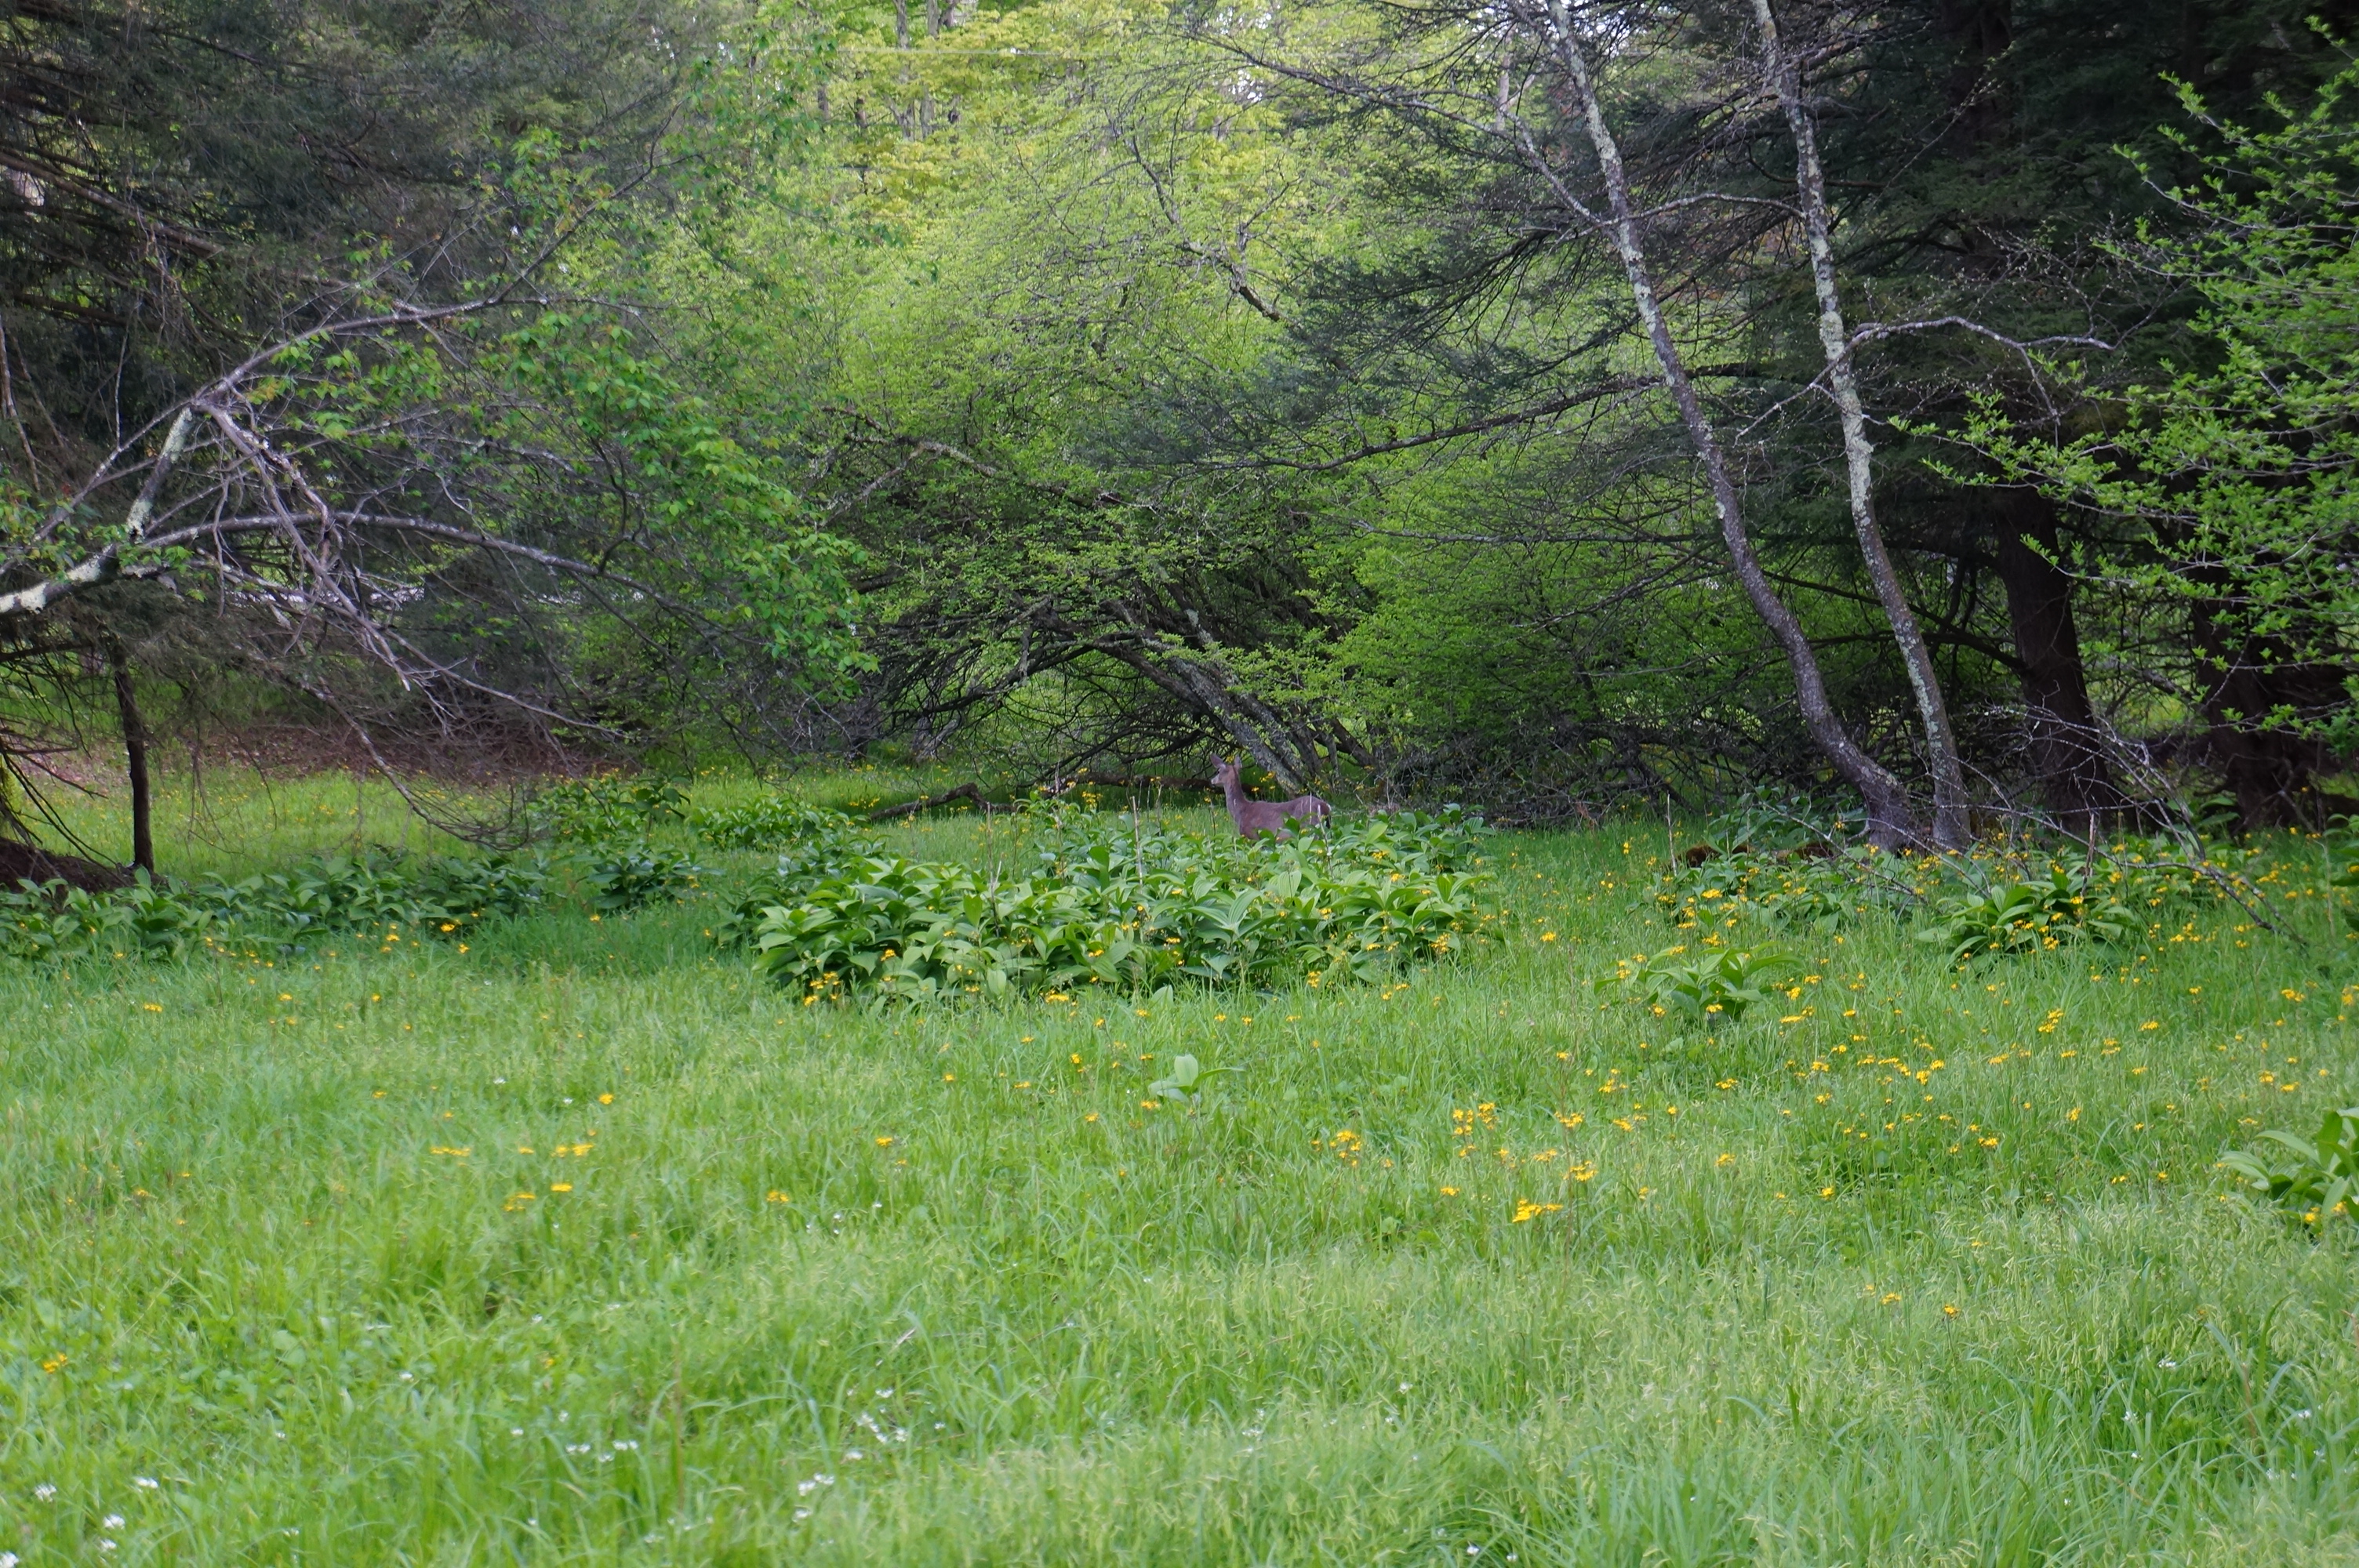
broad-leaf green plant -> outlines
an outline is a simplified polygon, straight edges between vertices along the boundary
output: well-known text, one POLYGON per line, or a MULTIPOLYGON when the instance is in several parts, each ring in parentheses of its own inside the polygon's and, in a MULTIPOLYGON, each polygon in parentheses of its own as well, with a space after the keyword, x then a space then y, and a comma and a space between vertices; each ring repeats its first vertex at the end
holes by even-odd
POLYGON ((1046 848, 1035 876, 995 880, 966 867, 866 857, 851 862, 794 901, 765 909, 751 930, 760 968, 812 999, 872 989, 884 996, 987 995, 1097 985, 1140 992, 1190 979, 1215 985, 1329 984, 1373 978, 1495 937, 1505 917, 1483 905, 1487 872, 1436 870, 1436 860, 1471 860, 1469 830, 1454 825, 1397 822, 1352 826, 1280 844, 1168 833, 1064 837, 1046 848))
POLYGON ((705 871, 684 852, 642 840, 600 844, 582 865, 582 887, 592 907, 602 914, 625 913, 662 902, 679 902, 700 891, 705 871))
POLYGON ((603 775, 584 779, 560 781, 545 786, 533 797, 527 809, 527 819, 538 831, 560 842, 595 844, 642 839, 656 827, 684 819, 687 797, 676 784, 664 780, 603 775))
POLYGON ((1598 990, 1617 989, 1632 1000, 1646 1005, 1653 1015, 1704 1026, 1738 1022, 1752 1006, 1770 1000, 1777 982, 1801 970, 1799 959, 1774 946, 1712 951, 1692 957, 1684 944, 1649 956, 1635 957, 1619 964, 1616 973, 1594 982, 1598 990))
POLYGON ((1949 949, 1950 963, 1960 968, 1995 956, 2050 950, 2079 942, 2112 943, 2133 939, 2142 928, 2138 917, 2116 898, 2095 891, 2087 869, 2058 862, 2042 877, 2022 881, 1991 882, 1944 901, 1938 908, 1936 923, 1915 933, 1917 941, 1949 949))
POLYGON ((2316 1135, 2308 1139, 2282 1130, 2269 1130, 2250 1148, 2224 1151, 2219 1162, 2244 1186, 2278 1205, 2301 1212, 2303 1217, 2314 1223, 2328 1214, 2350 1214, 2349 1201, 2359 1185, 2359 1106, 2325 1111, 2316 1135))

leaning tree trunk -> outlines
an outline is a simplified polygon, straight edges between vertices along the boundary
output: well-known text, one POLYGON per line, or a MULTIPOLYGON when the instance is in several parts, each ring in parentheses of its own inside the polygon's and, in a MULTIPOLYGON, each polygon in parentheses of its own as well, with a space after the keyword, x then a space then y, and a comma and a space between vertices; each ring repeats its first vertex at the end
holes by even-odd
POLYGON ((1118 659, 1149 681, 1225 731, 1231 740, 1284 788, 1298 795, 1309 792, 1320 768, 1320 739, 1235 679, 1216 642, 1190 612, 1185 614, 1201 652, 1190 652, 1130 603, 1117 600, 1111 607, 1130 635, 1092 639, 1090 644, 1118 659))
POLYGON ((1823 172, 1812 118, 1801 99, 1799 71, 1783 49, 1770 0, 1754 0, 1768 73, 1796 145, 1796 182, 1818 304, 1818 325, 1831 395, 1839 415, 1846 464, 1850 513, 1872 584, 1900 650, 1924 729, 1934 794, 1933 837, 1945 849, 1961 849, 1972 840, 1969 800, 1956 739, 1930 649, 1903 589, 1874 514, 1872 496, 1872 452, 1847 330, 1840 302, 1823 172))
POLYGON ((156 871, 152 835, 152 804, 147 752, 147 736, 136 698, 130 662, 120 639, 110 633, 105 637, 105 650, 111 671, 125 751, 132 810, 133 864, 153 876, 156 871))
MULTIPOLYGON (((1738 581, 1787 657, 1804 723, 1822 755, 1864 796, 1872 842, 1894 849, 1917 839, 1917 827, 1905 785, 1855 742, 1832 707, 1815 653, 1798 619, 1772 587, 1749 535, 1725 457, 1657 297, 1652 273, 1641 244, 1627 176, 1563 0, 1549 0, 1548 17, 1563 59, 1574 97, 1599 160, 1611 212, 1601 224, 1623 265, 1630 294, 1683 426, 1701 464, 1738 581)), ((1559 184, 1559 195, 1585 218, 1595 219, 1559 184)), ((1555 170, 1541 171, 1554 182, 1555 170)))

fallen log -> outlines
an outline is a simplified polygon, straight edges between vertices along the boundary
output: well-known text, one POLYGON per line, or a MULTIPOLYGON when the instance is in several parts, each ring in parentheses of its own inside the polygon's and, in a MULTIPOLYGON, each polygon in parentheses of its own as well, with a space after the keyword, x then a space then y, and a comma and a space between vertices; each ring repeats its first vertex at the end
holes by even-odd
POLYGON ((967 783, 937 795, 927 796, 870 812, 866 819, 875 822, 911 815, 959 801, 972 802, 987 813, 993 809, 993 804, 984 796, 978 784, 967 783))

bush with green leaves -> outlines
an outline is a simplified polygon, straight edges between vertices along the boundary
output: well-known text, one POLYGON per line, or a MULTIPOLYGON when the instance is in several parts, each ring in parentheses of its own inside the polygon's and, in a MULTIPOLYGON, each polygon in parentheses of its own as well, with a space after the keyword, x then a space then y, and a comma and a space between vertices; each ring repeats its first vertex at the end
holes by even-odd
POLYGON ((1854 840, 1857 822, 1830 812, 1808 798, 1756 790, 1706 825, 1705 840, 1673 860, 1657 892, 1657 902, 1677 929, 1733 923, 1748 914, 1758 914, 1788 930, 1825 935, 1871 913, 1890 913, 1915 899, 1908 864, 1854 840))
POLYGON ((810 841, 778 856, 773 868, 756 877, 734 900, 730 908, 712 927, 712 935, 723 946, 751 946, 766 910, 799 903, 814 888, 861 862, 886 858, 881 840, 847 838, 832 841, 810 841))
POLYGON ((479 857, 440 856, 421 861, 411 874, 417 903, 413 907, 414 918, 445 935, 484 921, 518 916, 545 902, 549 873, 548 863, 538 856, 495 855, 479 857))
POLYGON ((92 893, 56 880, 40 885, 22 881, 16 889, 0 892, 0 950, 17 959, 71 959, 85 957, 174 957, 203 939, 214 925, 209 914, 193 902, 150 881, 143 871, 131 887, 92 893))
POLYGON ((448 935, 484 920, 520 914, 543 900, 548 875, 546 864, 536 858, 495 856, 474 860, 438 858, 413 863, 389 858, 331 856, 307 859, 282 871, 262 873, 233 882, 211 881, 191 885, 182 895, 223 931, 293 938, 316 934, 400 929, 448 935))
POLYGON ((537 832, 561 842, 592 844, 641 839, 661 825, 684 820, 688 796, 674 784, 664 780, 609 775, 556 782, 538 790, 527 807, 527 819, 537 832))
MULTIPOLYGON (((1156 865, 1205 867, 1248 881, 1265 873, 1272 840, 1216 830, 1211 833, 1086 816, 1051 818, 1037 842, 1037 874, 1055 879, 1079 871, 1097 881, 1121 874, 1119 861, 1143 880, 1156 865)), ((1299 856, 1325 865, 1355 865, 1413 876, 1463 871, 1482 864, 1484 842, 1492 831, 1482 818, 1453 806, 1430 813, 1406 811, 1333 820, 1319 830, 1285 842, 1299 856)))
POLYGON ((849 839, 862 825, 840 811, 781 795, 771 795, 742 806, 695 812, 690 820, 699 838, 717 850, 801 850, 816 844, 831 844, 849 839))
POLYGON ((2123 837, 2097 853, 2094 861, 2084 865, 2085 856, 2070 860, 2071 868, 2143 920, 2150 921, 2230 899, 2230 886, 2239 881, 2228 864, 2212 857, 2201 845, 2161 837, 2123 837))
POLYGON ((723 849, 778 849, 774 866, 744 890, 713 928, 713 935, 723 946, 749 946, 765 910, 797 903, 813 888, 852 863, 886 855, 883 840, 861 833, 864 824, 842 812, 776 796, 745 806, 697 816, 698 835, 707 843, 723 849))
POLYGON ((2314 1223, 2329 1214, 2350 1215, 2349 1200, 2359 1187, 2359 1107, 2326 1110, 2315 1137, 2307 1139, 2277 1129, 2263 1132, 2260 1141, 2245 1150, 2228 1149, 2219 1162, 2242 1185, 2274 1203, 2300 1212, 2304 1219, 2314 1223))
POLYGON ((1855 806, 1849 814, 1806 795, 1769 786, 1745 791, 1729 808, 1712 818, 1705 827, 1706 848, 1719 854, 1747 854, 1767 856, 1821 852, 1853 841, 1864 827, 1864 813, 1855 806))
POLYGON ((128 888, 92 893, 55 881, 0 892, 0 947, 20 959, 94 956, 169 957, 203 942, 255 938, 277 943, 364 932, 452 935, 485 920, 519 914, 542 901, 548 872, 542 861, 516 857, 440 858, 412 863, 390 859, 332 856, 308 859, 287 869, 231 881, 215 879, 182 885, 158 883, 143 874, 128 888))
POLYGON ((1691 957, 1689 946, 1682 945, 1648 956, 1636 956, 1619 964, 1614 974, 1594 982, 1596 990, 1617 990, 1655 1015, 1702 1026, 1739 1022, 1753 1005, 1770 1000, 1777 985, 1803 968, 1799 959, 1773 946, 1709 951, 1691 957))
POLYGON ((761 971, 812 1000, 865 991, 897 997, 990 995, 1101 986, 1139 993, 1179 982, 1262 986, 1371 979, 1496 935, 1503 917, 1481 905, 1490 879, 1477 870, 1439 870, 1436 861, 1475 860, 1473 826, 1438 818, 1357 822, 1281 843, 1139 829, 1126 836, 1058 835, 1034 876, 996 880, 965 866, 873 858, 854 861, 792 903, 765 909, 749 932, 761 971))
POLYGON ((209 881, 192 886, 185 896, 225 930, 266 932, 292 938, 312 934, 409 926, 419 920, 418 891, 412 876, 398 863, 364 857, 331 856, 306 860, 282 871, 258 873, 234 882, 209 881))
POLYGON ((2083 942, 2109 943, 2131 940, 2144 929, 2138 916, 2110 893, 2098 893, 2091 867, 2059 861, 2045 875, 2027 881, 1989 881, 1943 901, 1938 907, 1936 923, 1915 933, 1918 941, 1949 949, 1950 963, 1959 967, 1999 955, 2038 952, 2083 942))
POLYGON ((663 902, 679 902, 699 891, 706 872, 688 854, 642 839, 597 845, 581 862, 581 885, 592 907, 602 914, 625 913, 663 902))

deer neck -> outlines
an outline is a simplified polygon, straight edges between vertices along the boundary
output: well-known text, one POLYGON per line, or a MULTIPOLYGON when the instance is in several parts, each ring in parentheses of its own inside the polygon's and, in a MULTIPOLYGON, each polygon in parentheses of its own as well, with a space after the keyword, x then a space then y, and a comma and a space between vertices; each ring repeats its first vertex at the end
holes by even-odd
POLYGON ((1245 807, 1250 802, 1239 778, 1233 775, 1224 781, 1223 788, 1227 807, 1233 818, 1241 819, 1245 807))

